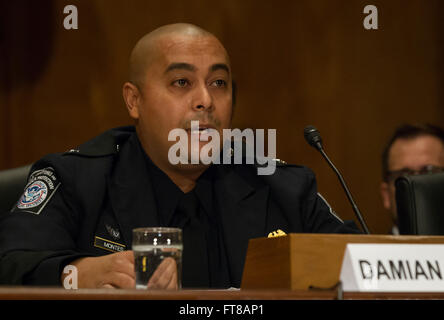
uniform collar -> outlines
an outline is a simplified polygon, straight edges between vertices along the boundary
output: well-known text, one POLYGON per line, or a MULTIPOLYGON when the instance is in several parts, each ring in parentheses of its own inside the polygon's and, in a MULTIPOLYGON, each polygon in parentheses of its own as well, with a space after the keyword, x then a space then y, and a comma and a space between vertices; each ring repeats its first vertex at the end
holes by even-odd
MULTIPOLYGON (((115 168, 108 180, 108 188, 111 204, 118 220, 126 243, 130 245, 132 236, 132 229, 139 227, 145 227, 168 226, 171 221, 179 200, 183 193, 171 180, 168 176, 155 165, 144 151, 135 132, 121 147, 117 156, 115 168)), ((197 197, 207 212, 212 213, 213 207, 212 179, 213 179, 213 170, 206 170, 198 180, 195 188, 197 197)))
MULTIPOLYGON (((145 154, 145 158, 148 171, 154 192, 160 221, 163 226, 170 226, 179 201, 184 194, 180 188, 161 170, 153 163, 149 156, 145 154)), ((211 166, 197 179, 194 191, 200 203, 208 214, 212 215, 214 213, 213 200, 213 182, 214 170, 212 166, 211 166)))

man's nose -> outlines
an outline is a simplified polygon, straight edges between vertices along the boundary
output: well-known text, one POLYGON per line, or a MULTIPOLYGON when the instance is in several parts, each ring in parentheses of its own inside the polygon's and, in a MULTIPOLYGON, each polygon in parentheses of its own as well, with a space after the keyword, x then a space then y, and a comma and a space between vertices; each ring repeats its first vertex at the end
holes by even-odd
POLYGON ((208 87, 204 84, 203 84, 196 88, 196 90, 193 103, 193 109, 196 111, 201 111, 208 110, 212 108, 213 108, 213 99, 209 91, 208 87))

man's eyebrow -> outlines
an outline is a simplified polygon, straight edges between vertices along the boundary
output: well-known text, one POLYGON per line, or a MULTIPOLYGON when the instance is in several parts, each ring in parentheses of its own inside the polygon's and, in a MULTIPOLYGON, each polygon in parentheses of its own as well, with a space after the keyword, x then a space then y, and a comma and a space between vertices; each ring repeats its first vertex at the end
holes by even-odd
POLYGON ((219 63, 212 65, 210 68, 210 72, 213 72, 220 69, 224 70, 228 73, 230 73, 228 65, 224 63, 219 63))
POLYGON ((180 69, 190 71, 194 71, 196 70, 195 66, 191 65, 191 64, 179 62, 180 63, 173 63, 169 65, 165 71, 165 73, 167 73, 173 70, 180 69))

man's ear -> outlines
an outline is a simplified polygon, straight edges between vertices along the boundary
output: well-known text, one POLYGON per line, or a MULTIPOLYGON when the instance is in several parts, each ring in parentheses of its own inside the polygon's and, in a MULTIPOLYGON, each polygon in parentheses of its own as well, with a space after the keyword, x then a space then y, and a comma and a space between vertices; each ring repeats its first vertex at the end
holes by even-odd
POLYGON ((141 94, 137 86, 130 82, 125 82, 122 89, 123 96, 127 109, 129 113, 130 117, 136 120, 139 118, 139 107, 141 99, 141 94))
POLYGON ((392 209, 391 208, 390 194, 389 185, 387 182, 382 182, 380 186, 380 191, 383 204, 384 208, 388 210, 392 209))

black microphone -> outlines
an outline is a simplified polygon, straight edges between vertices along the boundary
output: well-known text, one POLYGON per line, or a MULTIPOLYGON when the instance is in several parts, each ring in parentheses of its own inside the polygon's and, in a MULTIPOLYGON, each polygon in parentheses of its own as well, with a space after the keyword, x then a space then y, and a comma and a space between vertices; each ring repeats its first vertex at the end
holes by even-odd
POLYGON ((307 142, 316 149, 320 152, 329 165, 334 171, 338 177, 345 192, 350 203, 363 229, 366 234, 370 234, 366 224, 357 206, 353 199, 351 194, 342 176, 339 171, 334 165, 325 152, 323 148, 322 141, 319 131, 315 127, 310 125, 304 128, 304 136, 307 142))

